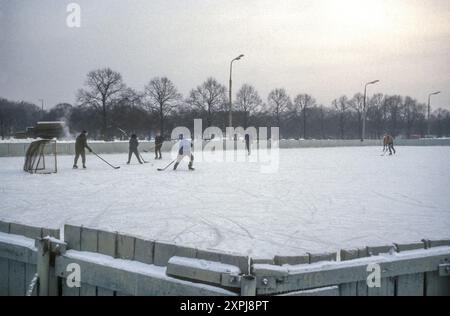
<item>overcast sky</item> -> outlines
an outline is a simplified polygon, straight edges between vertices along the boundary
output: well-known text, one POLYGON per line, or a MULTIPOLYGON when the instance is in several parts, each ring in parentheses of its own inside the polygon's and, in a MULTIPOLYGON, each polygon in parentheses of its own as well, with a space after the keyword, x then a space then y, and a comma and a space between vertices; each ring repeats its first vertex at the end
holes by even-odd
POLYGON ((365 82, 377 79, 382 81, 376 86, 371 86, 370 93, 381 92, 392 94, 410 95, 422 102, 426 102, 428 93, 442 89, 442 94, 433 98, 433 107, 444 107, 450 109, 450 0, 192 0, 85 0, 75 1, 53 0, 0 0, 0 96, 15 100, 24 100, 39 104, 39 99, 45 99, 46 108, 61 102, 74 103, 77 89, 81 88, 89 71, 106 66, 120 72, 128 85, 139 90, 154 76, 168 76, 185 96, 193 88, 212 75, 228 87, 229 60, 242 53, 246 57, 234 66, 234 91, 245 82, 254 85, 264 100, 272 88, 285 87, 292 97, 299 93, 310 93, 321 103, 328 106, 333 99, 345 93, 349 96, 362 91, 365 82), (67 4, 75 2, 81 6, 81 28, 70 28, 66 26, 67 4))

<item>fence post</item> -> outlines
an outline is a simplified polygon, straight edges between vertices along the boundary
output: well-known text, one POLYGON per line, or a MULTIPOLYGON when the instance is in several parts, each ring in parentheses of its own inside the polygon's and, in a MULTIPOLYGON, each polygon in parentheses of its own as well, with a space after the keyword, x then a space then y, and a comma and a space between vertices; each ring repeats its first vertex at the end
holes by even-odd
POLYGON ((37 272, 39 279, 39 296, 49 296, 49 280, 50 258, 50 243, 49 239, 43 238, 36 240, 38 249, 37 256, 37 272))
POLYGON ((242 277, 241 282, 241 296, 256 296, 256 280, 255 276, 250 275, 246 275, 242 277))

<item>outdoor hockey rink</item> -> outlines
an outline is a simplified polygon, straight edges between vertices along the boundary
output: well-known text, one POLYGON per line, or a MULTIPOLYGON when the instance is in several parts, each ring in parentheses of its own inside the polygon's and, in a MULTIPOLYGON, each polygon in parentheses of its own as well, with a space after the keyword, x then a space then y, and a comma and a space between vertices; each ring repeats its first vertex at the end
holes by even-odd
POLYGON ((260 165, 254 163, 194 162, 195 172, 187 172, 187 161, 182 161, 176 173, 169 169, 163 172, 156 171, 171 161, 168 153, 163 153, 164 161, 155 161, 151 153, 143 153, 144 159, 150 162, 140 167, 133 156, 132 165, 126 165, 127 154, 102 155, 105 159, 122 168, 114 170, 91 154, 87 158, 87 170, 72 170, 73 156, 58 156, 58 173, 51 175, 31 175, 22 171, 24 157, 0 158, 0 219, 54 228, 62 227, 65 223, 78 224, 204 248, 232 251, 255 256, 300 254, 304 252, 320 252, 352 247, 389 244, 393 242, 417 242, 424 238, 439 239, 450 238, 450 147, 398 147, 396 156, 381 156, 381 147, 351 147, 345 148, 281 149, 279 171, 272 174, 260 173, 260 165))

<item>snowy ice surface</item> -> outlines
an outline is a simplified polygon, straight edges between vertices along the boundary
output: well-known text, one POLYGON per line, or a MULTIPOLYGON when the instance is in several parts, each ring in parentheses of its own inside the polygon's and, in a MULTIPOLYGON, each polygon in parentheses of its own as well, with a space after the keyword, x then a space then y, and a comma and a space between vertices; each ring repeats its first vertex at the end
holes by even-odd
POLYGON ((354 147, 345 148, 280 149, 280 170, 272 174, 261 174, 260 165, 253 163, 231 163, 207 162, 195 163, 196 171, 187 172, 187 161, 182 162, 177 173, 170 170, 159 172, 155 169, 164 166, 171 160, 167 153, 164 160, 155 162, 149 154, 142 153, 151 163, 140 166, 135 161, 129 166, 125 164, 127 154, 102 156, 112 163, 120 165, 122 169, 114 170, 92 155, 88 155, 87 170, 71 170, 73 156, 58 156, 59 173, 51 175, 30 175, 22 171, 23 158, 0 158, 0 219, 16 221, 27 224, 57 228, 65 223, 78 224, 180 243, 189 246, 237 252, 254 256, 297 255, 306 252, 334 251, 345 248, 419 241, 423 238, 437 239, 450 238, 450 147, 399 147, 397 156, 381 156, 381 147, 354 147))

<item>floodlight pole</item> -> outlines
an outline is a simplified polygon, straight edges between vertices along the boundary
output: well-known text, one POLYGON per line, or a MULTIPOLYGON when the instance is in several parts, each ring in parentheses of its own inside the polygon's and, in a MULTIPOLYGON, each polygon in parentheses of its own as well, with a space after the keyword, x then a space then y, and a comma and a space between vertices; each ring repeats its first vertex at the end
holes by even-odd
POLYGON ((369 82, 365 84, 364 94, 363 107, 363 120, 362 133, 361 142, 364 142, 365 137, 366 123, 366 107, 367 89, 368 85, 375 84, 379 82, 379 80, 374 80, 376 81, 369 82))
POLYGON ((244 55, 242 54, 232 60, 230 64, 230 69, 229 88, 229 127, 230 127, 234 126, 232 124, 232 70, 233 62, 236 61, 237 61, 244 57, 244 55))
POLYGON ((428 106, 427 123, 427 135, 430 135, 431 131, 431 96, 440 94, 442 92, 438 91, 437 92, 431 93, 428 96, 428 106))

